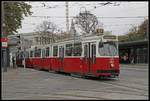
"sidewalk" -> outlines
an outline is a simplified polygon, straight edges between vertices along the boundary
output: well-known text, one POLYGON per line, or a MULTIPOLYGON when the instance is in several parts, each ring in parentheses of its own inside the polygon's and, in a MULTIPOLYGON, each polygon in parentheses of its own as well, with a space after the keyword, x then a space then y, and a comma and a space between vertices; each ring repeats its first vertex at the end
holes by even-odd
POLYGON ((120 67, 124 67, 127 68, 125 67, 130 68, 137 68, 144 69, 148 69, 149 65, 150 64, 120 64, 120 67))

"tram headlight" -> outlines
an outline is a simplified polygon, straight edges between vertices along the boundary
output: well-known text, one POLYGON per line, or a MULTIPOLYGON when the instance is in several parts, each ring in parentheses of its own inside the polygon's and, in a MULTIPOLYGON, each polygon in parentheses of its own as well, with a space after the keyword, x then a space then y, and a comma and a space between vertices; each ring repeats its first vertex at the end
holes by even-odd
POLYGON ((112 58, 110 61, 110 67, 113 68, 114 66, 114 60, 112 58))
POLYGON ((110 65, 112 69, 114 66, 114 64, 112 63, 110 65))

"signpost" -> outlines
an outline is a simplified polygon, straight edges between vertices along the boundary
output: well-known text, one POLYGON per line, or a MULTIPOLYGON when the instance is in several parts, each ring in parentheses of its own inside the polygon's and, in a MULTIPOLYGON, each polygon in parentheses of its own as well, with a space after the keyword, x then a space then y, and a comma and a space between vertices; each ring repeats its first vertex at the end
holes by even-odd
POLYGON ((8 46, 8 38, 1 38, 2 48, 7 48, 8 46))

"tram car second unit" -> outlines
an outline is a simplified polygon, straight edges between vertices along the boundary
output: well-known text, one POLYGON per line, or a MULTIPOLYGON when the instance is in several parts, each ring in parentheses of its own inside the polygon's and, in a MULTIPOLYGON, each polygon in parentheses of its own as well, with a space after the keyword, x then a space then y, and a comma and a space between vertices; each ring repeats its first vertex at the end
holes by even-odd
POLYGON ((46 69, 44 70, 63 72, 73 74, 77 74, 83 76, 105 77, 118 77, 120 72, 119 64, 118 47, 118 42, 116 36, 112 35, 102 35, 100 36, 94 35, 92 36, 87 36, 81 37, 74 39, 69 39, 62 42, 57 42, 50 44, 46 45, 34 46, 27 50, 29 55, 28 56, 25 61, 26 65, 26 67, 41 69, 46 69))

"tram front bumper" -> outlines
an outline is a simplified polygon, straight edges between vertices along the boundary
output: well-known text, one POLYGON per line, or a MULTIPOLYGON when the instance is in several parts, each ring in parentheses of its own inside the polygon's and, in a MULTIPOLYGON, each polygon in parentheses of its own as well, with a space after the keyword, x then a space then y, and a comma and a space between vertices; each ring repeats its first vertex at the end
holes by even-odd
POLYGON ((119 70, 97 70, 97 73, 101 75, 105 75, 114 76, 119 76, 119 70))

